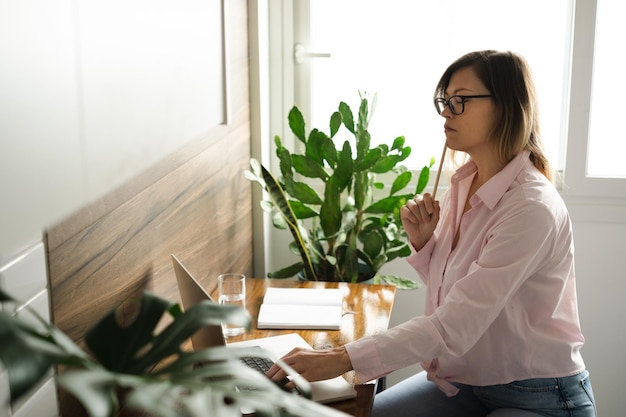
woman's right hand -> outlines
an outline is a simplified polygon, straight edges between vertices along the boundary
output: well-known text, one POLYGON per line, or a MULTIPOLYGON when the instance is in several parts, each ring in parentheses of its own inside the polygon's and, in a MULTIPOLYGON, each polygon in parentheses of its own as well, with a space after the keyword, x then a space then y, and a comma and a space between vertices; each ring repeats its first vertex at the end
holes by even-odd
POLYGON ((438 201, 433 201, 432 196, 428 193, 421 195, 416 195, 413 199, 408 201, 401 209, 401 219, 406 232, 412 245, 418 252, 428 241, 432 236, 439 219, 440 209, 438 201))

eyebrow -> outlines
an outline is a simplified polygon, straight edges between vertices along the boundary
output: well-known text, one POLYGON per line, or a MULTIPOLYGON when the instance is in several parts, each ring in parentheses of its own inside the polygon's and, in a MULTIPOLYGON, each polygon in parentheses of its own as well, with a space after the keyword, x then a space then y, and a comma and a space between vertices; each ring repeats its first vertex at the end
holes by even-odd
POLYGON ((449 96, 459 95, 459 93, 464 92, 470 92, 474 91, 468 88, 462 87, 453 91, 452 94, 448 94, 447 91, 443 93, 450 95, 449 96))

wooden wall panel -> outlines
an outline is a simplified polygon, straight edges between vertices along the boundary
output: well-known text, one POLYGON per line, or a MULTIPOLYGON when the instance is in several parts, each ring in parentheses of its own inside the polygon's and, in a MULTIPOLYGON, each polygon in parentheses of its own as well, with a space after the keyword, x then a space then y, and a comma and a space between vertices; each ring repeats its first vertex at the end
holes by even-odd
MULTIPOLYGON (((227 271, 240 271, 250 275, 252 270, 251 202, 250 183, 242 176, 249 159, 248 138, 244 135, 233 134, 217 140, 204 151, 94 222, 49 252, 49 267, 51 280, 53 316, 54 323, 75 340, 80 340, 85 331, 107 312, 138 291, 147 288, 169 299, 178 300, 178 291, 170 260, 170 253, 176 253, 196 276, 209 287, 219 273, 227 271)), ((61 230, 62 224, 48 233, 51 241, 55 230, 61 230)))

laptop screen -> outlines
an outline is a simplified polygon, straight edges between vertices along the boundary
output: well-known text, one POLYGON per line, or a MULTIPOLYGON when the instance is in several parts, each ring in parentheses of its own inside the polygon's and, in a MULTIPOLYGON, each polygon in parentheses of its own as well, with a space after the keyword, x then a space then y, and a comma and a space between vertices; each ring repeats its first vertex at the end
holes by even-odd
MULTIPOLYGON (((202 286, 173 253, 171 256, 184 310, 187 310, 197 303, 207 300, 215 302, 202 286)), ((226 345, 221 325, 207 325, 201 327, 191 338, 194 350, 204 349, 209 347, 222 346, 226 345)))

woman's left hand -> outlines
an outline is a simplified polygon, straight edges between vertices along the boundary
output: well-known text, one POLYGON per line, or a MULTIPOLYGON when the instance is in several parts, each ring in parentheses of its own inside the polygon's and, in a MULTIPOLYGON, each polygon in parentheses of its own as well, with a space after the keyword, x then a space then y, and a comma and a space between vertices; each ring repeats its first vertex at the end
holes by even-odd
MULTIPOLYGON (((341 347, 325 350, 316 350, 300 348, 295 348, 281 359, 308 381, 316 381, 334 378, 346 372, 352 370, 352 364, 345 348, 341 347)), ((274 364, 265 374, 274 381, 280 381, 287 375, 278 364, 274 364)))

